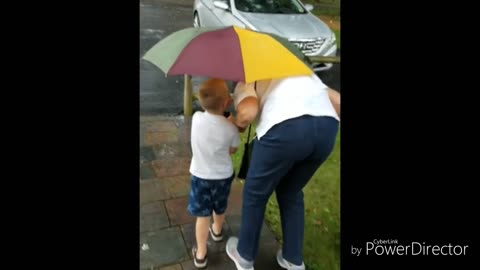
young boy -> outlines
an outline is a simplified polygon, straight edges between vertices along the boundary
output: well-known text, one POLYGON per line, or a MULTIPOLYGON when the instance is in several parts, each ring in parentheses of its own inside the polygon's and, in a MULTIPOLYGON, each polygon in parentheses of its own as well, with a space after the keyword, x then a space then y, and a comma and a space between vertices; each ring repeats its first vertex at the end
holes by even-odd
POLYGON ((199 101, 205 112, 196 112, 193 116, 191 134, 192 159, 190 167, 191 179, 191 189, 188 210, 192 215, 197 217, 195 230, 197 246, 192 249, 195 268, 205 268, 207 264, 207 241, 209 232, 215 242, 223 240, 222 228, 231 184, 234 178, 234 168, 230 155, 235 153, 240 142, 238 129, 232 122, 225 117, 224 113, 232 101, 225 81, 217 79, 209 79, 200 86, 199 93, 199 101), (213 213, 213 224, 210 225, 210 218, 213 213))

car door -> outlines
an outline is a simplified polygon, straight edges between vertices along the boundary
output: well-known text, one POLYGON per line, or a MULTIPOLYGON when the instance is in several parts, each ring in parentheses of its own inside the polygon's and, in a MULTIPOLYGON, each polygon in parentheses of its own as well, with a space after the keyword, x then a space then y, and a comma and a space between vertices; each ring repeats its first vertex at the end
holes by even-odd
POLYGON ((212 24, 212 17, 214 16, 212 12, 213 1, 211 0, 198 0, 196 5, 195 6, 195 11, 197 12, 201 27, 202 26, 211 26, 212 24))
MULTIPOLYGON (((213 9, 212 11, 215 16, 218 19, 214 21, 215 25, 212 26, 229 26, 233 25, 242 26, 232 13, 231 9, 227 10, 224 10, 213 6, 213 0, 212 3, 213 9)), ((216 0, 219 1, 224 2, 228 4, 230 8, 233 4, 232 2, 235 0, 216 0)))
POLYGON ((213 0, 199 0, 200 4, 196 6, 196 7, 200 21, 200 25, 203 26, 213 26, 216 19, 214 14, 213 11, 213 0))

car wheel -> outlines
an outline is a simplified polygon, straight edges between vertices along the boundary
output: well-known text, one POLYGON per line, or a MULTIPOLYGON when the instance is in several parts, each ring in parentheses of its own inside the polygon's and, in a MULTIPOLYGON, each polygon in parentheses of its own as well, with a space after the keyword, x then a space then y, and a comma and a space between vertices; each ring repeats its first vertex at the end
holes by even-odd
POLYGON ((200 27, 200 21, 197 13, 195 13, 194 16, 193 26, 196 27, 200 27))

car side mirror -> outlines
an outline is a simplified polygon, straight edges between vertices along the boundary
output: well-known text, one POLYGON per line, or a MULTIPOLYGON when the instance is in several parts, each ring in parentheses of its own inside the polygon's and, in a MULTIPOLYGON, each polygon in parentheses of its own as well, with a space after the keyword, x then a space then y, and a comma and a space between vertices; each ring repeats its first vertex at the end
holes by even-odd
POLYGON ((228 10, 230 9, 228 4, 222 1, 214 1, 213 4, 215 7, 226 11, 230 11, 228 10))
POLYGON ((314 6, 310 4, 305 4, 305 9, 310 12, 311 11, 314 9, 314 6))

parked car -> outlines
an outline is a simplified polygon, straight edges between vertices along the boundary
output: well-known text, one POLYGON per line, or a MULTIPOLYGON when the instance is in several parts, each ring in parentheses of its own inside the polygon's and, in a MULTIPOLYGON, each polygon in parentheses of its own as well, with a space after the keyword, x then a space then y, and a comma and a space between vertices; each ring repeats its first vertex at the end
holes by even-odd
MULTIPOLYGON (((302 50, 305 55, 310 56, 335 56, 337 51, 336 38, 334 32, 329 28, 327 24, 311 13, 313 6, 309 4, 304 4, 297 0, 199 0, 195 0, 193 11, 193 23, 195 27, 204 26, 228 26, 232 25, 259 31, 276 34, 286 38, 302 50)), ((319 64, 313 67, 315 71, 321 71, 330 69, 333 64, 319 64)))

